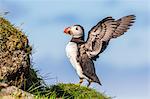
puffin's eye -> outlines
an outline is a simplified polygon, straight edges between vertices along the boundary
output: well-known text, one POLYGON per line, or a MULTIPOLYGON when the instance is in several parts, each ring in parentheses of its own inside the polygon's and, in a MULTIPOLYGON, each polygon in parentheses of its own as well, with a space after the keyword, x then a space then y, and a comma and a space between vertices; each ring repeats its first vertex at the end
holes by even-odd
POLYGON ((77 30, 78 30, 77 26, 76 29, 77 30))

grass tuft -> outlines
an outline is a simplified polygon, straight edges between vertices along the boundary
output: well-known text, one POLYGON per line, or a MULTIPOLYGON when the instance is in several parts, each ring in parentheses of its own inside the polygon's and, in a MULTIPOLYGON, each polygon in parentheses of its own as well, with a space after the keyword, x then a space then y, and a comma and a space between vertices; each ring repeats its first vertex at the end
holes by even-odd
POLYGON ((62 99, 111 99, 111 97, 109 97, 102 93, 98 92, 94 89, 88 88, 84 86, 80 86, 76 84, 66 84, 60 83, 56 85, 52 85, 48 87, 48 86, 46 87, 42 90, 34 90, 35 97, 38 99, 38 98, 51 99, 61 98, 62 99))

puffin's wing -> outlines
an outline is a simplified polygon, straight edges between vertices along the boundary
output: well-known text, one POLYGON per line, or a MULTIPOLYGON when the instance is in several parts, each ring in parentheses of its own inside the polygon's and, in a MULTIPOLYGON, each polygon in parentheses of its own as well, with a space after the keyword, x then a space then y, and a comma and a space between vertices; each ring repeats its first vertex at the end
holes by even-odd
POLYGON ((131 27, 133 22, 134 24, 135 16, 133 15, 128 15, 130 16, 126 16, 121 18, 117 20, 116 19, 117 25, 117 27, 113 33, 113 38, 119 37, 120 36, 124 34, 124 32, 126 32, 129 28, 130 25, 131 27))
POLYGON ((88 38, 86 42, 87 43, 82 44, 81 46, 80 53, 82 53, 81 51, 85 50, 89 57, 90 58, 94 60, 98 57, 99 53, 103 52, 106 48, 108 44, 110 39, 113 38, 119 37, 121 35, 128 30, 130 25, 131 27, 131 24, 135 21, 132 21, 136 18, 135 17, 134 15, 131 15, 123 17, 120 19, 115 21, 112 17, 107 17, 105 18, 101 21, 89 31, 88 38))
POLYGON ((81 53, 85 51, 88 54, 89 58, 90 58, 94 59, 100 52, 102 48, 103 44, 103 41, 105 44, 105 40, 107 42, 108 40, 112 38, 112 34, 115 30, 117 26, 117 22, 111 17, 107 17, 105 18, 101 21, 97 23, 98 24, 94 26, 89 32, 87 41, 83 44, 81 45, 80 52, 81 53))

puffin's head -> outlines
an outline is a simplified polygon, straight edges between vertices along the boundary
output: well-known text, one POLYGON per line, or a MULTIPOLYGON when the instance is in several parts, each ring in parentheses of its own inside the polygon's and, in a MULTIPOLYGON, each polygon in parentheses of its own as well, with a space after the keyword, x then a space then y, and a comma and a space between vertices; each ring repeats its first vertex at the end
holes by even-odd
POLYGON ((71 35, 73 38, 79 38, 84 36, 84 30, 82 26, 80 25, 75 25, 71 26, 67 28, 65 28, 64 33, 71 35))

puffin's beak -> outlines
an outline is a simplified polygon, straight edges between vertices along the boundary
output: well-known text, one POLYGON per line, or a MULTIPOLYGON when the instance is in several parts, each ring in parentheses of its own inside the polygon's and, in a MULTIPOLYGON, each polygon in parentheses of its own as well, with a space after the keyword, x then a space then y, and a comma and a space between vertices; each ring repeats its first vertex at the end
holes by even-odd
POLYGON ((69 26, 68 28, 66 28, 64 29, 64 33, 67 34, 71 35, 71 31, 69 26))

